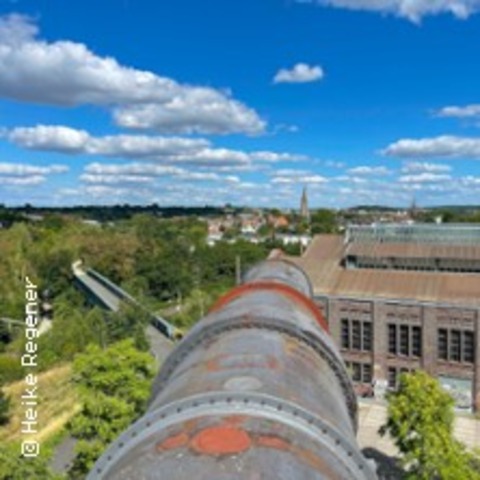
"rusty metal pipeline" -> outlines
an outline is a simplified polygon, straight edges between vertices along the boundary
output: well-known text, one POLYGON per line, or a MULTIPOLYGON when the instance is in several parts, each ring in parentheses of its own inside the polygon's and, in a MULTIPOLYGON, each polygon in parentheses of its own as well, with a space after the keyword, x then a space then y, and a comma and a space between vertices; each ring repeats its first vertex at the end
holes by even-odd
POLYGON ((310 282, 302 270, 284 260, 272 260, 261 263, 248 272, 244 282, 219 300, 207 316, 197 323, 165 361, 154 383, 153 392, 147 413, 116 440, 96 463, 88 479, 124 480, 128 479, 209 480, 215 479, 230 480, 303 480, 336 479, 371 480, 377 478, 373 467, 362 455, 355 439, 357 424, 357 405, 355 396, 343 362, 328 332, 328 325, 313 302, 310 282))

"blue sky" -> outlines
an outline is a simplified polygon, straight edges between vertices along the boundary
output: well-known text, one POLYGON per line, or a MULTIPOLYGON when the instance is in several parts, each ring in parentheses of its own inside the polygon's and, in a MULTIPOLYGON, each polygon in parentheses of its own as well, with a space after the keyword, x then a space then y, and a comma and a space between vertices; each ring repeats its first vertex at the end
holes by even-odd
POLYGON ((239 205, 297 207, 303 185, 307 186, 312 207, 342 207, 360 204, 409 205, 414 197, 419 205, 480 204, 480 47, 480 0, 245 0, 241 2, 178 0, 174 1, 132 0, 74 1, 18 0, 0 2, 0 203, 10 204, 61 205, 123 203, 173 205, 235 204, 239 205))

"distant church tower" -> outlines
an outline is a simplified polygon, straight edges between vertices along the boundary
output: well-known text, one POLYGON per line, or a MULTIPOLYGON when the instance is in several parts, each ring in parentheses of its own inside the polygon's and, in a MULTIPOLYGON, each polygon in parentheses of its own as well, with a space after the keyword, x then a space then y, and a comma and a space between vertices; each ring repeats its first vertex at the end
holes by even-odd
POLYGON ((307 190, 305 185, 303 189, 302 198, 301 196, 300 214, 301 218, 305 220, 305 221, 309 223, 310 221, 310 214, 308 206, 307 190))
POLYGON ((411 220, 415 220, 418 214, 418 209, 416 201, 415 196, 414 196, 408 212, 411 220))

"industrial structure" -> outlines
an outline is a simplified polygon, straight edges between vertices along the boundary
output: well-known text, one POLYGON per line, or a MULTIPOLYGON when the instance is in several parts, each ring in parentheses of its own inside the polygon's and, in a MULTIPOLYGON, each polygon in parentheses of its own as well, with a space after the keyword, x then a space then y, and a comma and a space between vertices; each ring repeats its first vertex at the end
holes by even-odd
POLYGON ((304 269, 312 282, 315 300, 328 322, 331 334, 342 354, 359 393, 382 395, 387 388, 396 388, 399 372, 423 369, 439 379, 455 398, 458 407, 480 409, 480 227, 471 225, 413 224, 380 224, 368 226, 349 226, 343 235, 317 235, 303 256, 292 260, 304 269))
POLYGON ((72 264, 72 271, 76 286, 84 292, 91 303, 104 309, 116 312, 121 308, 122 303, 128 304, 137 308, 145 313, 149 316, 151 324, 168 339, 174 340, 179 339, 183 335, 181 331, 158 314, 151 313, 134 298, 113 282, 98 272, 91 268, 84 268, 81 261, 77 261, 72 264))
POLYGON ((196 324, 165 361, 156 380, 147 413, 116 440, 93 467, 88 479, 149 479, 164 478, 170 480, 190 479, 203 480, 220 479, 309 480, 332 479, 375 480, 376 475, 371 463, 363 457, 356 442, 357 404, 352 385, 338 350, 330 337, 325 320, 312 301, 312 289, 307 277, 299 268, 288 261, 266 261, 250 270, 243 285, 238 286, 219 300, 208 315, 196 324))

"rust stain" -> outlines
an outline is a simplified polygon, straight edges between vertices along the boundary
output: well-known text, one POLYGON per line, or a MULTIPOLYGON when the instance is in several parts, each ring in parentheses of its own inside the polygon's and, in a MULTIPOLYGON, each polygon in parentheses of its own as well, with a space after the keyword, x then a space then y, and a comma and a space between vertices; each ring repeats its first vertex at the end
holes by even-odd
POLYGON ((260 446, 282 450, 290 450, 290 445, 287 441, 280 437, 276 436, 263 435, 258 437, 257 441, 257 445, 260 446))
POLYGON ((337 472, 331 469, 329 465, 320 457, 319 457, 312 451, 308 449, 297 447, 296 446, 293 450, 294 455, 308 465, 323 474, 327 478, 333 480, 340 479, 337 472))
POLYGON ((323 315, 312 300, 294 288, 287 285, 270 281, 258 281, 238 286, 231 290, 217 301, 210 310, 210 313, 218 311, 230 303, 243 295, 258 291, 271 291, 278 293, 291 300, 298 306, 308 311, 312 314, 320 326, 324 331, 329 332, 329 327, 323 315))
POLYGON ((196 429, 197 428, 198 420, 197 418, 193 418, 195 419, 188 420, 183 423, 183 429, 186 433, 190 433, 196 429))
POLYGON ((156 449, 159 452, 161 452, 174 449, 179 448, 187 444, 189 440, 188 434, 182 432, 178 434, 171 436, 167 438, 162 442, 157 444, 156 449))
POLYGON ((207 371, 211 372, 215 372, 221 370, 221 366, 220 364, 221 360, 225 358, 227 356, 224 354, 220 355, 218 355, 212 358, 208 359, 205 363, 205 367, 207 371))
POLYGON ((224 422, 229 425, 236 426, 241 424, 245 422, 248 418, 246 415, 230 415, 224 419, 224 422))
POLYGON ((225 425, 221 426, 216 426, 207 428, 199 432, 190 442, 190 447, 197 453, 209 455, 224 455, 240 453, 249 449, 252 443, 250 437, 246 431, 242 429, 232 426, 225 425))
POLYGON ((237 369, 269 369, 274 370, 279 368, 279 362, 277 358, 272 355, 251 354, 233 355, 221 354, 209 359, 204 362, 205 368, 208 372, 214 372, 237 369))

